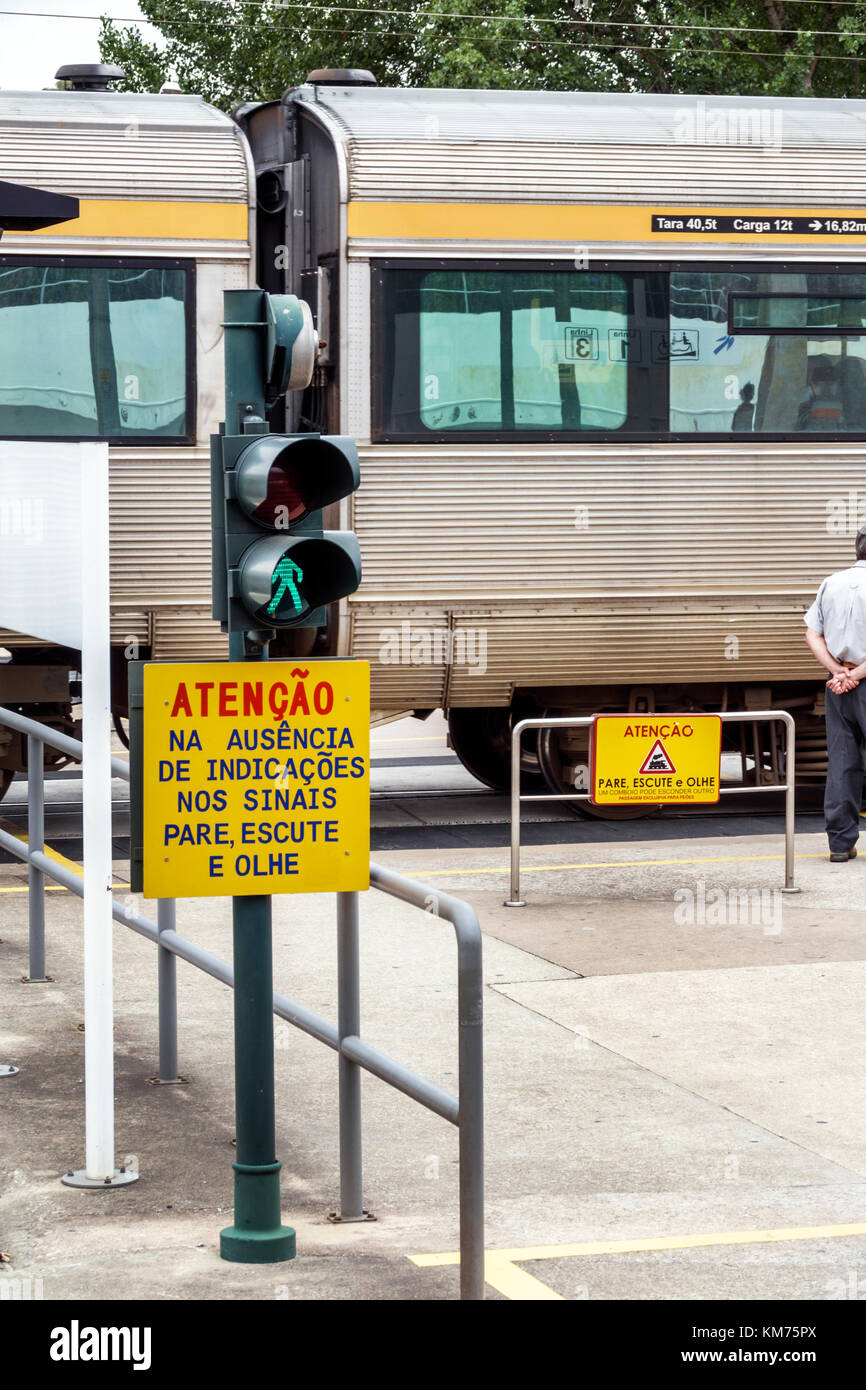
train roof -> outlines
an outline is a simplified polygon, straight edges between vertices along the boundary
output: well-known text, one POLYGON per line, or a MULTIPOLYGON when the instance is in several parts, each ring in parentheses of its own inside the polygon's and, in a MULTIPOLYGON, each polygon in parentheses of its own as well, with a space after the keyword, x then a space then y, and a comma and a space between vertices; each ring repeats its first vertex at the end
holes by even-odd
POLYGON ((715 205, 859 207, 866 205, 866 101, 648 94, 420 89, 302 85, 283 99, 326 128, 345 155, 345 197, 358 202, 630 203, 691 203, 715 205))
POLYGON ((250 183, 247 148, 235 121, 197 96, 168 93, 158 95, 54 90, 38 92, 0 91, 0 178, 85 198, 97 199, 226 202, 248 202, 250 183))
POLYGON ((434 116, 442 139, 464 142, 493 141, 661 145, 682 143, 684 127, 691 116, 698 125, 716 122, 772 131, 774 116, 779 113, 783 145, 866 148, 866 101, 840 99, 516 90, 426 89, 306 85, 290 94, 296 101, 326 109, 343 127, 348 137, 359 141, 384 139, 404 142, 429 136, 434 116), (759 118, 751 123, 748 118, 753 111, 759 118))
POLYGON ((93 92, 59 90, 31 91, 1 90, 0 95, 0 127, 24 123, 79 127, 125 125, 135 120, 145 128, 187 127, 211 129, 232 127, 231 118, 196 95, 174 93, 150 94, 99 91, 93 92))

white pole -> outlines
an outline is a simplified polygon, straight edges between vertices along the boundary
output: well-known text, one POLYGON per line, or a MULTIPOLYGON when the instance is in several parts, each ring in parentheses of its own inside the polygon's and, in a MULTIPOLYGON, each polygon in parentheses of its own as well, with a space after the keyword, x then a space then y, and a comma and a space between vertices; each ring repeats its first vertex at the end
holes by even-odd
POLYGON ((105 444, 81 444, 82 609, 82 717, 83 767, 85 1084, 86 1179, 105 1182, 114 1178, 113 931, 111 892, 112 876, 110 685, 110 630, 108 450, 105 444))

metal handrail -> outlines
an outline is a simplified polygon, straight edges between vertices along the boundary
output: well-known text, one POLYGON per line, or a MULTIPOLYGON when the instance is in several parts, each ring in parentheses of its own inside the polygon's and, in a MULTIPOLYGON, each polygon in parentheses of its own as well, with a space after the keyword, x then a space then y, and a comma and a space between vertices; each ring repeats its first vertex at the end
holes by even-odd
MULTIPOLYGON (((520 896, 520 805, 524 802, 579 800, 591 800, 590 792, 538 794, 522 795, 520 790, 521 760, 520 738, 525 729, 591 727, 596 715, 579 716, 534 717, 521 720, 513 727, 511 739, 511 791, 510 830, 511 834, 510 897, 503 904, 508 907, 521 907, 526 905, 520 896)), ((795 838, 795 726, 793 717, 786 711, 772 710, 768 711, 707 711, 724 722, 783 722, 786 730, 785 755, 785 783, 751 787, 719 787, 720 795, 747 792, 785 792, 785 882, 781 892, 792 894, 801 891, 794 884, 795 838)), ((665 718, 683 717, 672 713, 665 718)))
MULTIPOLYGON (((4 724, 26 735, 35 737, 41 742, 54 748, 80 763, 83 758, 83 744, 70 736, 48 727, 5 707, 0 707, 0 724, 4 724)), ((120 759, 111 757, 111 768, 113 776, 126 781, 130 780, 129 764, 120 759)))
MULTIPOLYGON (((484 1299, 483 1013, 482 938, 477 916, 468 903, 377 865, 370 864, 370 887, 452 923, 458 952, 458 1093, 457 1097, 362 1040, 360 1030, 358 934, 358 893, 338 893, 338 1026, 274 990, 273 1013, 339 1053, 341 1221, 366 1220, 361 1193, 361 1133, 360 1068, 366 1070, 459 1128, 460 1237, 460 1284, 462 1300, 484 1299)), ((45 981, 44 878, 49 877, 81 898, 84 893, 83 878, 44 853, 44 763, 40 745, 44 743, 81 762, 84 753, 81 742, 1 706, 0 721, 28 737, 28 843, 0 828, 0 846, 29 865, 30 980, 45 981)), ((112 918, 158 945, 160 1082, 177 1081, 177 1017, 174 960, 176 956, 233 988, 233 966, 175 931, 175 900, 159 900, 157 923, 112 899, 112 918)), ((129 765, 112 758, 112 774, 129 781, 129 765)))

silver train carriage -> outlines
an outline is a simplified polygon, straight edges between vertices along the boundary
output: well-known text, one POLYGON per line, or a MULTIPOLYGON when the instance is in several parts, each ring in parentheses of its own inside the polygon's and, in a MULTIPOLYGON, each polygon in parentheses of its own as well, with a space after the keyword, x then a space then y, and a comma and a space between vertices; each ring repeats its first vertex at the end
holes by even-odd
MULTIPOLYGON (((207 438, 221 416, 221 288, 251 284, 301 294, 312 306, 322 342, 312 386, 273 415, 274 427, 350 433, 361 443, 362 487, 332 520, 359 533, 364 561, 362 588, 333 610, 327 631, 286 633, 279 651, 333 652, 371 660, 375 720, 445 708, 457 754, 489 785, 506 784, 509 727, 517 713, 789 707, 798 718, 800 774, 820 779, 824 764, 820 675, 802 639, 802 614, 823 576, 851 561, 866 431, 866 104, 848 101, 379 89, 366 74, 319 72, 279 101, 240 107, 231 121, 193 97, 71 93, 0 94, 0 175, 82 197, 81 222, 1 243, 0 353, 9 337, 2 317, 28 303, 33 326, 51 303, 85 303, 101 274, 128 317, 108 369, 119 386, 111 418, 102 418, 101 364, 91 360, 94 385, 0 375, 0 436, 109 437, 111 443, 113 624, 119 710, 129 650, 159 659, 221 656, 225 643, 209 615, 207 438), (129 407, 120 388, 128 375, 147 380, 148 363, 123 360, 162 314, 176 345, 129 407)), ((0 699, 64 717, 69 658, 6 634, 0 699)), ((585 784, 587 751, 580 737, 542 734, 526 765, 557 789, 585 784)), ((773 781, 780 759, 769 728, 746 741, 729 725, 745 778, 773 781)))
MULTIPOLYGON (((0 245, 0 439, 108 439, 110 459, 113 692, 119 716, 126 711, 126 659, 147 655, 173 660, 222 657, 227 645, 210 612, 210 438, 223 412, 222 291, 254 283, 255 177, 249 147, 236 122, 192 95, 123 95, 99 90, 0 92, 0 178, 78 196, 80 218, 38 233, 5 234, 0 245)), ((0 631, 0 701, 63 729, 69 727, 79 654, 48 648, 29 637, 0 631)), ((24 761, 22 739, 0 727, 0 796, 24 761)), ((0 537, 24 521, 4 503, 0 476, 0 537)))
MULTIPOLYGON (((798 720, 798 777, 818 782, 824 773, 823 680, 804 642, 802 616, 824 575, 851 562, 858 520, 865 515, 866 351, 866 102, 600 94, 378 89, 364 73, 324 71, 276 101, 234 112, 250 141, 258 177, 260 284, 307 296, 327 345, 310 391, 290 408, 290 425, 350 432, 362 442, 362 487, 344 516, 361 538, 365 582, 340 610, 339 650, 370 659, 378 711, 447 709, 453 745, 465 763, 490 786, 507 786, 509 729, 516 713, 789 708, 798 720)), ((543 732, 525 760, 556 791, 587 784, 586 734, 543 732)), ((733 764, 748 781, 775 782, 782 757, 770 727, 744 733, 726 724, 733 764)))

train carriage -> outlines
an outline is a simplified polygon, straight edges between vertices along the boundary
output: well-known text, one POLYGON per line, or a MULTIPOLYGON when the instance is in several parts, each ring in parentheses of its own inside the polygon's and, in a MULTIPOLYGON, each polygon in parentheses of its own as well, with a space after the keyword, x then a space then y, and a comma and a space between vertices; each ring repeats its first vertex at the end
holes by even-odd
MULTIPOLYGON (((223 399, 222 294, 252 284, 255 237, 254 173, 249 148, 236 123, 194 96, 169 93, 137 96, 92 89, 86 69, 83 90, 0 94, 0 177, 74 195, 81 201, 78 220, 36 233, 7 234, 0 244, 0 439, 108 439, 110 460, 113 681, 118 714, 126 710, 125 658, 151 654, 164 660, 224 656, 226 642, 210 614, 209 438, 221 419, 223 399)), ((53 650, 23 635, 0 632, 0 645, 12 658, 0 664, 0 700, 64 728, 70 720, 70 679, 78 654, 53 650)), ((0 729, 0 790, 23 760, 19 739, 0 729)), ((0 523, 11 528, 17 519, 3 512, 0 479, 0 523)))
MULTIPOLYGON (((458 755, 491 786, 506 784, 508 731, 515 712, 786 707, 796 712, 805 774, 823 774, 822 682, 802 639, 802 614, 822 577, 849 562, 859 515, 866 418, 866 102, 636 95, 379 89, 367 73, 323 71, 274 102, 241 106, 232 120, 192 97, 83 91, 0 95, 0 176, 81 197, 81 222, 3 241, 0 259, 0 436, 108 437, 112 472, 112 628, 121 708, 124 648, 160 659, 220 656, 226 646, 209 613, 208 437, 222 415, 222 289, 255 284, 308 299, 322 339, 313 383, 272 418, 275 427, 354 434, 361 446, 362 488, 331 520, 359 533, 365 568, 361 589, 332 610, 326 630, 284 633, 277 651, 348 654, 371 660, 374 719, 445 708, 458 755), (54 341, 50 354, 21 357, 19 324, 54 341), (55 345, 69 337, 74 376, 55 345)), ((11 634, 0 637, 13 659, 0 667, 0 700, 25 707, 47 698, 71 659, 11 634)), ((579 739, 543 734, 529 761, 557 788, 585 785, 587 756, 579 739)), ((771 780, 779 762, 769 729, 740 750, 744 776, 771 780)), ((0 767, 18 765, 7 746, 0 767)))
MULTIPOLYGON (((802 613, 823 576, 851 561, 866 431, 866 103, 642 95, 378 89, 365 74, 324 72, 274 102, 236 112, 250 140, 259 178, 261 284, 306 294, 324 323, 329 352, 293 421, 352 433, 361 441, 363 485, 347 515, 361 538, 365 583, 343 606, 339 649, 372 660, 374 702, 381 711, 446 707, 455 746, 466 763, 493 786, 507 783, 508 728, 514 712, 787 707, 798 716, 802 772, 819 778, 823 769, 821 682, 802 638, 802 613)), ((545 776, 554 787, 585 786, 587 757, 581 735, 541 734, 538 751, 545 776)), ((772 780, 779 768, 771 731, 760 730, 754 743, 734 745, 747 776, 772 780)))

